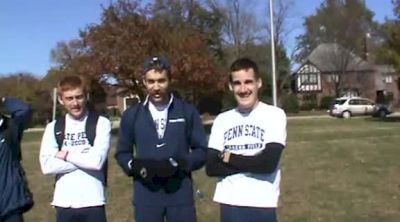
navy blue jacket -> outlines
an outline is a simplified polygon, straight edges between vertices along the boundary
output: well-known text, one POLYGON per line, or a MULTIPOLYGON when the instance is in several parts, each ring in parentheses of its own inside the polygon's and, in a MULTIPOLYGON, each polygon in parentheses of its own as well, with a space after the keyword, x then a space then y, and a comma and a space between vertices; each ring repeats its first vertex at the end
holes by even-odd
POLYGON ((15 98, 7 97, 2 105, 10 112, 14 128, 11 124, 10 120, 6 120, 6 116, 0 114, 0 118, 2 119, 2 123, 0 127, 0 219, 8 215, 16 213, 22 213, 30 209, 33 205, 32 193, 29 190, 24 171, 20 163, 21 157, 20 144, 22 137, 23 131, 30 119, 32 112, 32 110, 30 106, 15 98), (5 131, 8 127, 13 131, 10 138, 12 142, 4 140, 6 139, 5 131), (10 143, 12 144, 10 148, 10 143))
POLYGON ((189 173, 181 174, 181 184, 178 190, 171 193, 165 192, 164 189, 153 191, 146 186, 139 180, 134 179, 134 205, 171 206, 193 204, 193 189, 192 184, 191 171, 199 169, 204 166, 206 159, 207 141, 206 136, 199 113, 194 106, 175 97, 169 107, 166 129, 163 138, 159 139, 153 119, 149 110, 147 101, 130 107, 124 113, 121 120, 119 140, 115 156, 119 164, 127 175, 131 176, 134 174, 128 164, 134 158, 160 160, 167 159, 171 157, 175 159, 185 159, 187 163, 189 173), (161 145, 163 143, 163 148, 156 148, 161 145))

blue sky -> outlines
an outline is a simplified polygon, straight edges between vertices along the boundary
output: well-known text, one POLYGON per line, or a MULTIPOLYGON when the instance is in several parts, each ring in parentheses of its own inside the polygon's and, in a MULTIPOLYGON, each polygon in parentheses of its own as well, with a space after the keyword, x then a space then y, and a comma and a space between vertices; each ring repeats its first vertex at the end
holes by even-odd
MULTIPOLYGON (((77 37, 79 33, 79 29, 85 28, 88 24, 95 23, 99 23, 101 15, 102 9, 101 5, 107 6, 112 0, 13 0, 0 0, 0 74, 7 74, 19 72, 29 72, 39 76, 43 76, 51 66, 50 51, 55 47, 57 42, 62 41, 67 41, 77 37)), ((296 27, 287 39, 287 46, 290 50, 295 44, 294 37, 302 32, 301 26, 304 17, 314 13, 316 9, 323 0, 294 0, 295 4, 292 10, 290 22, 292 27, 296 27)), ((393 17, 392 6, 389 0, 366 0, 367 7, 375 12, 375 20, 383 21, 385 16, 393 17)), ((258 9, 268 9, 268 0, 250 0, 257 4, 265 4, 258 9)), ((264 14, 266 19, 268 18, 268 14, 264 14)))

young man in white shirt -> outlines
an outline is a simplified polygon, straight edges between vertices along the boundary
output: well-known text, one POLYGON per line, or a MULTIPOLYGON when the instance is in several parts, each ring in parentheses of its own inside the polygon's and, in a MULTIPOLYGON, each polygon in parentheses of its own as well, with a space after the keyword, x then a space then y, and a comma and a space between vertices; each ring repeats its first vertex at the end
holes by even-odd
POLYGON ((104 205, 106 203, 103 165, 105 164, 111 144, 111 123, 106 117, 98 116, 93 145, 90 144, 86 130, 86 125, 89 115, 94 115, 94 111, 87 109, 87 92, 83 80, 78 76, 67 76, 60 81, 58 87, 58 100, 65 109, 67 114, 60 118, 65 118, 65 123, 64 134, 61 149, 55 137, 55 127, 56 121, 53 121, 47 125, 42 139, 40 154, 40 163, 43 174, 48 175, 56 175, 55 189, 52 204, 56 209, 57 222, 73 222, 77 221, 84 222, 105 222, 106 218, 104 205))
POLYGON ((220 221, 225 222, 238 222, 250 220, 254 222, 277 222, 276 209, 278 204, 280 175, 279 163, 281 154, 286 144, 286 116, 283 110, 259 101, 258 92, 262 85, 262 81, 258 73, 258 68, 255 62, 246 58, 241 58, 231 64, 229 88, 233 93, 238 105, 233 109, 218 115, 213 124, 209 140, 206 169, 207 175, 219 177, 213 201, 220 203, 220 221))

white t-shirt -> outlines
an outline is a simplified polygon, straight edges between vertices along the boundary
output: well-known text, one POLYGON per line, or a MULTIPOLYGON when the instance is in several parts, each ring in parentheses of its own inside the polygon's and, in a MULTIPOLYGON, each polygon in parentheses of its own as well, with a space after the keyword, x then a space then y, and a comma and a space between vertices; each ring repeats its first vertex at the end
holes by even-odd
POLYGON ((149 101, 149 110, 152 116, 155 126, 156 127, 159 139, 161 139, 163 138, 167 123, 168 113, 168 109, 173 100, 173 96, 171 95, 169 102, 167 104, 159 106, 155 106, 152 102, 149 101))
POLYGON ((85 128, 87 116, 79 120, 73 119, 67 113, 65 124, 65 138, 63 143, 62 150, 69 150, 67 161, 56 158, 55 156, 58 151, 58 147, 54 133, 55 120, 47 125, 43 136, 40 151, 40 162, 43 174, 53 174, 66 173, 56 181, 52 205, 55 206, 69 208, 79 208, 95 206, 100 206, 105 204, 105 187, 99 179, 103 173, 100 169, 107 157, 111 144, 111 123, 107 118, 100 116, 96 128, 96 137, 92 148, 86 136, 85 128))
MULTIPOLYGON (((224 112, 217 116, 212 127, 208 147, 222 151, 225 149, 232 153, 249 156, 255 155, 260 152, 265 148, 265 144, 275 142, 286 146, 286 115, 282 109, 259 102, 255 109, 247 114, 243 114, 234 109, 224 112)), ((214 195, 214 201, 221 203, 238 206, 261 207, 277 207, 280 192, 279 188, 280 180, 280 170, 279 167, 271 174, 263 174, 241 173, 219 178, 214 195)))

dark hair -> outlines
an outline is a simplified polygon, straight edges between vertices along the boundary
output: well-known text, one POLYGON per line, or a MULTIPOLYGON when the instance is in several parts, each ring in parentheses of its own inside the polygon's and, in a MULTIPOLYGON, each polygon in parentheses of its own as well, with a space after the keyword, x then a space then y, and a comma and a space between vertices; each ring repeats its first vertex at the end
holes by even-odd
POLYGON ((230 69, 229 81, 231 82, 232 80, 232 72, 243 70, 253 69, 254 71, 255 77, 256 79, 260 78, 258 71, 258 67, 256 63, 252 60, 244 57, 245 58, 240 58, 236 60, 231 64, 230 69))
POLYGON ((164 57, 162 56, 154 56, 146 59, 144 63, 144 70, 143 68, 144 74, 153 69, 158 72, 161 72, 165 70, 169 79, 171 78, 170 73, 170 69, 171 69, 169 61, 164 57))

